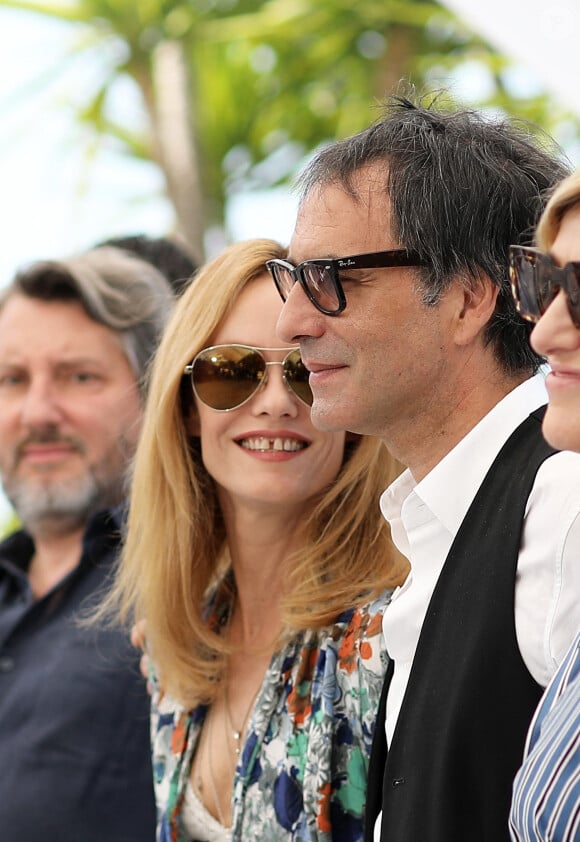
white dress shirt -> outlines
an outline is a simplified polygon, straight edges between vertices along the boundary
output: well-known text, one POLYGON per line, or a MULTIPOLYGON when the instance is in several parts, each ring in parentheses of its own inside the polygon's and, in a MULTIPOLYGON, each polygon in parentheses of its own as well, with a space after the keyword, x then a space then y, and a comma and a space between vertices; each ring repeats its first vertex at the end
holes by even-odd
MULTIPOLYGON (((390 745, 407 684, 423 621, 439 575, 461 524, 483 480, 501 448, 512 433, 529 414, 548 401, 543 374, 538 374, 513 390, 484 417, 433 469, 419 484, 415 482, 409 470, 405 471, 381 496, 381 511, 391 526, 393 540, 398 548, 409 560, 411 569, 404 584, 396 590, 382 620, 387 651, 394 661, 394 672, 387 699, 386 736, 390 745)), ((563 451, 546 460, 539 469, 525 510, 522 540, 518 561, 515 597, 515 620, 517 640, 524 663, 539 684, 546 686, 572 641, 580 625, 580 454, 563 451)), ((379 841, 381 818, 379 814, 374 831, 375 840, 379 841)))

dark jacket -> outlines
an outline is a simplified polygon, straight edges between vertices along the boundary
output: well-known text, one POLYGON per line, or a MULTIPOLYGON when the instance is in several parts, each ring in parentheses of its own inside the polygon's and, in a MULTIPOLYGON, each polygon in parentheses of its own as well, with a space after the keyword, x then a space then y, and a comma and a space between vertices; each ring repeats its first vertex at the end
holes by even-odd
POLYGON ((428 608, 391 745, 387 754, 384 729, 384 705, 390 677, 388 673, 372 751, 368 786, 366 840, 372 840, 374 821, 381 807, 383 811, 381 839, 387 842, 508 842, 508 818, 513 778, 521 761, 527 728, 542 690, 529 673, 521 657, 516 637, 514 611, 515 582, 525 508, 539 465, 554 452, 543 440, 541 429, 542 410, 526 419, 513 433, 490 468, 464 520, 447 557, 428 608))
POLYGON ((85 531, 82 557, 78 566, 44 597, 35 602, 25 574, 35 547, 29 535, 21 530, 0 543, 0 838, 5 842, 153 842, 155 815, 150 756, 148 694, 138 668, 138 655, 131 646, 125 630, 80 625, 78 619, 106 589, 120 542, 119 521, 111 512, 94 517, 85 531))

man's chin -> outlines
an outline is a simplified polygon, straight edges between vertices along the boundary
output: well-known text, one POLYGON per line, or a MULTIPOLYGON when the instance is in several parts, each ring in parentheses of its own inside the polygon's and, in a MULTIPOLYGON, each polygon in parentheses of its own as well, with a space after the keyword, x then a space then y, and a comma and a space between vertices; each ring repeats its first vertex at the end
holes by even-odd
POLYGON ((83 525, 91 514, 106 506, 104 495, 91 474, 77 481, 57 482, 39 484, 34 482, 20 482, 6 485, 6 494, 19 518, 29 531, 33 532, 38 529, 45 530, 51 526, 59 532, 75 529, 83 525))
POLYGON ((325 432, 341 432, 348 428, 341 421, 341 414, 326 401, 315 398, 311 408, 311 420, 313 425, 319 430, 325 432))
POLYGON ((36 538, 43 537, 53 537, 69 535, 85 529, 90 512, 45 512, 35 511, 33 512, 24 512, 21 518, 24 529, 36 538))

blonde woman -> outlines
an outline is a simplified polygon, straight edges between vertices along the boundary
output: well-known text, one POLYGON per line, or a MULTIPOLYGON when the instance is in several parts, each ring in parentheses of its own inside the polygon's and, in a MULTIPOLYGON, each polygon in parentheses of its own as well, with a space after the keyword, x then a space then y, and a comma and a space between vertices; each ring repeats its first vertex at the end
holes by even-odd
POLYGON ((399 470, 377 439, 316 431, 310 420, 308 375, 296 349, 279 341, 274 330, 282 304, 264 267, 266 260, 285 257, 287 251, 269 239, 235 244, 201 270, 179 302, 156 357, 143 431, 135 462, 127 537, 116 590, 124 617, 146 621, 148 648, 155 669, 152 722, 153 757, 160 840, 345 840, 362 839, 367 763, 386 661, 380 619, 391 589, 407 574, 393 549, 377 503, 379 494, 399 470))
MULTIPOLYGON (((550 367, 547 382, 549 401, 542 427, 545 439, 556 448, 580 451, 580 170, 561 182, 553 194, 540 220, 536 237, 539 248, 510 247, 510 273, 515 301, 520 314, 528 320, 536 323, 531 335, 531 344, 536 352, 546 357, 550 367)), ((547 688, 529 728, 523 764, 515 780, 510 820, 510 831, 513 842, 576 842, 580 837, 580 628, 578 635, 547 688)), ((565 580, 562 584, 562 596, 571 607, 578 597, 570 583, 565 580)))

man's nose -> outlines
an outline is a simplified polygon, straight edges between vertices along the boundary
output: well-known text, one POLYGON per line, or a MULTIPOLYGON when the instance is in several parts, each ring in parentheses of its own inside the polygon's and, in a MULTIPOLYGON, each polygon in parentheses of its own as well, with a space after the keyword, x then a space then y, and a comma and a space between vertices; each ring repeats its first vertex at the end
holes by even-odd
POLYGON ((311 336, 320 336, 324 331, 324 316, 316 308, 309 299, 299 283, 295 283, 287 297, 278 320, 276 329, 278 337, 285 342, 296 344, 300 342, 301 338, 311 336))
POLYGON ((21 419, 24 424, 31 427, 57 423, 62 417, 61 398, 58 388, 47 378, 39 377, 31 379, 23 399, 21 410, 21 419))

